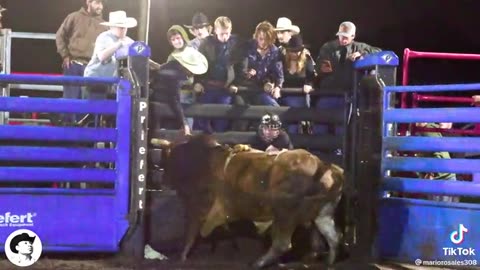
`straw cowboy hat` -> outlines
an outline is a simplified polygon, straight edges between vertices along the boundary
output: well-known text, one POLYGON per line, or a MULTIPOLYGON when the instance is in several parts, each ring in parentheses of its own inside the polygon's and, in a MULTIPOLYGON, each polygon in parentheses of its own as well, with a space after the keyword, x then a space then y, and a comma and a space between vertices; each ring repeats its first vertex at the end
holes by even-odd
POLYGON ((208 61, 204 55, 193 48, 187 45, 184 50, 172 52, 171 56, 176 60, 184 67, 188 70, 195 75, 200 75, 206 73, 208 69, 208 61))
POLYGON ((293 25, 291 20, 288 18, 284 17, 280 17, 277 21, 275 31, 291 31, 295 34, 299 34, 300 33, 300 29, 297 25, 293 25))
POLYGON ((137 21, 136 19, 131 17, 127 17, 126 12, 124 11, 115 11, 109 13, 109 21, 100 23, 102 25, 108 26, 111 27, 118 27, 131 28, 137 26, 137 21))

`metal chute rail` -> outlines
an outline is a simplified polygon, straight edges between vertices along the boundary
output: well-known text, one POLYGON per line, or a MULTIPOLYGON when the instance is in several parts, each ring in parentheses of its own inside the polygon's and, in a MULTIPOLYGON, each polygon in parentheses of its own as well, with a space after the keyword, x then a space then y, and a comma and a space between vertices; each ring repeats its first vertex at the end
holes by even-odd
MULTIPOLYGON (((3 250, 5 242, 9 234, 18 229, 31 229, 41 238, 45 252, 117 252, 141 222, 145 194, 140 175, 146 168, 146 161, 138 149, 146 147, 146 138, 140 139, 139 134, 146 134, 146 116, 140 121, 139 115, 147 109, 141 93, 146 82, 140 82, 142 70, 132 71, 129 64, 120 66, 121 78, 87 78, 70 76, 0 75, 0 83, 64 85, 69 84, 88 86, 100 84, 113 86, 116 90, 116 98, 105 100, 81 100, 57 98, 34 98, 0 97, 0 111, 29 111, 55 113, 73 113, 109 115, 114 119, 113 127, 73 127, 0 125, 0 230, 0 249, 3 250), (51 183, 86 183, 87 188, 52 188, 51 183), (108 143, 114 147, 101 148, 95 147, 100 142, 108 143), (136 163, 143 160, 141 168, 136 163), (66 167, 65 163, 74 164, 66 167)), ((144 43, 136 42, 122 61, 130 61, 134 58, 148 70, 148 60, 150 49, 144 43), (148 49, 141 52, 134 50, 142 46, 148 49)), ((143 250, 143 237, 133 249, 143 250)))
POLYGON ((480 205, 466 201, 464 197, 480 198, 480 160, 463 158, 439 158, 421 154, 417 156, 400 156, 398 152, 411 151, 416 153, 451 152, 463 152, 472 151, 480 153, 480 137, 440 137, 402 136, 396 133, 396 125, 412 123, 437 123, 441 122, 462 123, 480 123, 480 107, 460 108, 396 108, 390 105, 394 93, 439 92, 447 90, 460 92, 479 88, 480 84, 453 84, 451 85, 403 86, 388 86, 383 88, 383 108, 379 110, 381 114, 382 134, 381 139, 382 143, 379 188, 380 195, 378 209, 377 255, 382 258, 394 259, 411 262, 418 258, 425 260, 480 260, 480 253, 462 254, 453 257, 444 250, 449 248, 471 250, 479 250, 480 235, 473 231, 480 225, 480 205), (447 179, 432 180, 425 178, 404 177, 403 172, 468 174, 472 175, 472 181, 463 181, 447 179), (461 225, 471 230, 462 239, 461 243, 456 243, 451 236, 461 225))

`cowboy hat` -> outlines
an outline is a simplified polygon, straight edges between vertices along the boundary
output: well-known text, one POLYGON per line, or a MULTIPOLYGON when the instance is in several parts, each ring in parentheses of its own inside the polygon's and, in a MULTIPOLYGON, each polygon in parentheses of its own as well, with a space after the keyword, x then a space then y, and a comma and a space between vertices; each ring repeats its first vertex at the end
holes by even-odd
POLYGON ((170 55, 184 67, 188 70, 195 75, 198 75, 206 73, 208 69, 208 61, 204 55, 193 48, 189 46, 180 51, 175 51, 170 55))
POLYGON ((137 26, 137 21, 136 19, 131 17, 127 17, 126 12, 124 11, 115 11, 109 13, 109 21, 100 23, 102 25, 113 27, 117 27, 130 28, 137 26))
POLYGON ((196 28, 200 28, 211 25, 210 24, 210 23, 207 16, 204 14, 200 12, 198 12, 193 16, 192 21, 192 25, 185 25, 183 26, 189 29, 196 28))
POLYGON ((0 13, 5 11, 8 10, 0 5, 0 13))
POLYGON ((305 47, 302 37, 298 34, 292 36, 289 41, 286 45, 285 48, 287 51, 297 52, 303 50, 305 47))
POLYGON ((14 253, 18 253, 17 246, 20 242, 25 241, 30 242, 32 245, 36 238, 36 236, 30 237, 27 233, 23 233, 13 237, 13 238, 10 243, 10 250, 14 253))
POLYGON ((291 31, 295 34, 299 34, 300 32, 300 28, 297 26, 292 24, 292 21, 288 18, 284 17, 280 17, 277 21, 275 31, 291 31))

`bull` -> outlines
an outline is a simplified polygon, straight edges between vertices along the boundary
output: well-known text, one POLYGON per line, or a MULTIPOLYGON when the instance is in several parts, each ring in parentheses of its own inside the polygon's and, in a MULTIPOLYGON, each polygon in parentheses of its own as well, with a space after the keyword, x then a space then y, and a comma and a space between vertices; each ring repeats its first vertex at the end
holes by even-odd
POLYGON ((206 237, 216 228, 241 219, 251 220, 265 230, 269 224, 272 242, 268 251, 254 262, 253 266, 258 269, 268 266, 274 263, 291 248, 291 237, 298 226, 311 225, 315 228, 312 240, 312 256, 316 257, 321 246, 319 242, 320 234, 324 236, 329 246, 328 264, 335 262, 341 236, 335 227, 334 213, 342 194, 344 183, 343 169, 336 165, 327 163, 303 149, 284 151, 273 155, 242 145, 232 147, 221 145, 210 135, 203 134, 195 136, 180 144, 172 144, 168 141, 153 139, 151 143, 167 150, 168 155, 165 166, 165 181, 173 187, 184 204, 186 212, 185 244, 181 257, 182 261, 185 261, 198 235, 206 237))

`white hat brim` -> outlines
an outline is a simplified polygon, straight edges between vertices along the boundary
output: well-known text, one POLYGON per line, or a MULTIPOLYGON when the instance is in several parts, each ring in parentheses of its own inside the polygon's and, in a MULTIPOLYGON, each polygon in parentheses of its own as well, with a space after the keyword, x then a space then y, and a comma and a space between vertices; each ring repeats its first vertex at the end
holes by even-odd
POLYGON ((295 25, 292 25, 288 27, 280 27, 273 29, 276 31, 290 31, 294 33, 294 34, 298 34, 300 33, 300 29, 299 27, 295 25))
POLYGON ((337 32, 336 36, 338 36, 351 37, 355 34, 344 32, 337 32))
POLYGON ((208 70, 208 61, 205 56, 196 50, 191 47, 187 46, 185 49, 179 52, 175 52, 171 54, 173 58, 179 62, 185 68, 195 75, 200 75, 206 73, 208 70))
POLYGON ((136 19, 131 17, 127 17, 125 21, 120 23, 116 22, 115 23, 111 22, 103 22, 99 24, 107 26, 111 27, 132 28, 137 26, 137 24, 138 24, 136 19))

